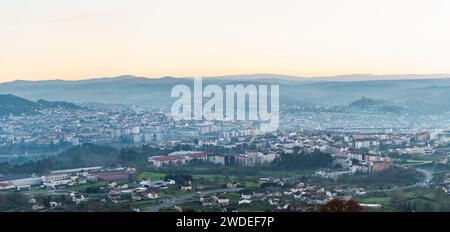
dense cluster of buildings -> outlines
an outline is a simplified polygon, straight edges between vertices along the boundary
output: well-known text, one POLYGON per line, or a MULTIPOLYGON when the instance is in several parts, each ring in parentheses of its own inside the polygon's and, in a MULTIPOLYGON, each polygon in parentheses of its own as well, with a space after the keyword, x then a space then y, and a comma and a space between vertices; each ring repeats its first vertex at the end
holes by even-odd
POLYGON ((243 122, 236 123, 227 121, 219 122, 192 121, 186 122, 175 121, 171 118, 170 113, 139 107, 113 107, 109 108, 97 108, 93 107, 76 109, 69 109, 59 108, 48 110, 42 110, 39 115, 9 116, 0 117, 0 146, 15 144, 57 144, 65 142, 75 145, 83 143, 129 143, 133 144, 154 143, 170 140, 181 140, 192 137, 205 136, 206 139, 200 141, 204 144, 217 145, 217 140, 207 140, 208 135, 218 137, 221 142, 230 142, 235 137, 252 135, 261 133, 253 128, 253 123, 243 122))
POLYGON ((232 142, 227 142, 220 137, 208 136, 199 138, 195 141, 171 141, 174 143, 160 143, 159 146, 187 145, 201 149, 205 146, 219 146, 226 148, 249 147, 248 152, 232 154, 208 153, 198 151, 181 151, 162 156, 154 156, 147 158, 154 166, 159 167, 170 165, 181 165, 186 164, 193 160, 199 160, 216 164, 227 165, 256 166, 271 163, 283 153, 307 153, 317 150, 331 154, 335 164, 340 170, 329 172, 325 170, 319 170, 317 175, 327 177, 333 177, 346 173, 365 173, 376 172, 390 167, 394 165, 389 155, 394 154, 401 155, 405 154, 412 155, 429 155, 434 153, 440 144, 448 142, 449 134, 444 131, 429 131, 403 130, 398 132, 391 129, 370 129, 365 132, 358 132, 337 128, 333 130, 315 131, 298 131, 280 130, 275 132, 262 134, 248 133, 234 133, 228 135, 232 142))
POLYGON ((57 144, 65 142, 75 145, 83 143, 98 143, 121 142, 136 143, 162 140, 163 134, 160 132, 166 124, 167 114, 152 111, 148 111, 138 108, 90 108, 72 109, 56 108, 58 109, 45 110, 41 111, 39 115, 13 116, 12 115, 0 118, 0 146, 12 144, 57 144))
MULTIPOLYGON (((331 167, 315 170, 314 175, 322 178, 335 179, 343 175, 352 175, 356 173, 374 173, 394 166, 394 156, 424 156, 439 153, 439 145, 450 144, 450 132, 438 129, 397 129, 380 126, 367 122, 371 127, 347 129, 353 127, 352 123, 362 123, 367 115, 361 115, 351 120, 343 122, 345 113, 329 112, 324 111, 319 123, 315 112, 288 112, 282 115, 282 121, 279 130, 263 134, 253 122, 243 121, 174 121, 168 113, 137 107, 127 107, 94 108, 68 109, 54 109, 42 111, 40 115, 18 116, 6 116, 0 119, 0 147, 28 144, 32 145, 93 143, 150 144, 163 150, 168 150, 186 145, 189 149, 176 151, 166 155, 148 156, 148 162, 158 169, 167 166, 187 165, 192 162, 209 163, 224 166, 235 165, 245 167, 259 166, 269 164, 287 154, 301 155, 318 151, 331 154, 333 161, 331 167), (288 127, 290 125, 301 125, 309 123, 309 129, 288 127)), ((75 185, 104 181, 108 183, 105 201, 120 202, 126 200, 157 199, 176 184, 173 180, 148 180, 137 181, 131 177, 136 173, 134 168, 119 167, 115 168, 94 167, 53 171, 43 176, 29 176, 17 178, 0 179, 0 190, 22 190, 37 187, 53 190, 75 185)), ((269 191, 240 192, 238 197, 232 200, 227 194, 217 193, 199 196, 199 203, 205 207, 225 207, 231 205, 244 206, 262 202, 275 210, 286 210, 298 207, 299 202, 311 206, 321 205, 334 198, 362 196, 366 193, 363 188, 341 187, 332 188, 302 183, 284 185, 284 180, 270 177, 261 177, 260 184, 271 183, 276 188, 269 191)), ((69 196, 77 204, 87 201, 87 196, 75 192, 69 196)), ((195 182, 176 187, 176 191, 195 191, 195 182)), ((450 175, 445 177, 442 186, 446 192, 450 192, 450 175)), ((386 121, 383 115, 373 116, 370 120, 386 121)), ((448 164, 448 156, 438 161, 442 164, 448 164)), ((236 184, 231 184, 228 188, 236 188, 236 184)), ((57 207, 60 203, 54 202, 52 207, 57 207)), ((395 126, 402 126, 401 121, 395 126)))
MULTIPOLYGON (((395 152, 401 154, 408 154, 425 155, 432 154, 439 143, 447 143, 450 139, 450 133, 437 129, 420 130, 410 129, 398 129, 400 124, 395 127, 382 126, 378 127, 372 124, 368 127, 356 128, 352 126, 345 127, 345 123, 337 123, 335 119, 329 121, 334 125, 324 126, 319 126, 313 129, 306 127, 296 129, 293 125, 299 126, 298 120, 318 120, 314 113, 291 109, 282 114, 280 130, 272 133, 264 134, 257 129, 256 122, 248 121, 176 121, 171 118, 170 113, 141 107, 110 106, 106 107, 97 107, 92 106, 76 109, 57 108, 48 110, 42 110, 40 115, 16 116, 9 115, 0 118, 0 147, 17 144, 43 145, 47 144, 69 144, 76 145, 84 143, 125 144, 154 144, 160 147, 172 146, 176 144, 187 144, 200 147, 205 146, 221 146, 225 148, 241 147, 249 145, 269 157, 263 157, 258 154, 237 154, 233 157, 228 157, 244 165, 253 165, 272 160, 272 154, 289 153, 299 146, 302 150, 309 151, 316 149, 334 154, 347 151, 351 149, 359 150, 363 149, 377 153, 395 152), (336 129, 336 125, 342 126, 336 129)), ((152 162, 157 166, 168 164, 181 164, 193 158, 174 155, 171 157, 155 157, 152 162)), ((208 157, 204 155, 195 159, 204 159, 212 162, 226 164, 226 157, 208 157)), ((324 110, 322 114, 335 114, 324 110)), ((25 154, 8 154, 17 157, 25 154)), ((320 117, 323 121, 327 117, 320 117)), ((353 122, 357 119, 348 121, 353 122)))
POLYGON ((399 114, 383 111, 373 111, 359 108, 353 109, 346 107, 337 107, 333 104, 328 106, 319 106, 311 107, 292 104, 282 104, 283 114, 280 115, 281 129, 294 129, 298 130, 302 129, 311 130, 325 130, 329 128, 334 128, 338 127, 347 128, 430 128, 450 128, 450 112, 445 112, 438 114, 423 114, 418 117, 411 115, 403 115, 399 117, 399 114))

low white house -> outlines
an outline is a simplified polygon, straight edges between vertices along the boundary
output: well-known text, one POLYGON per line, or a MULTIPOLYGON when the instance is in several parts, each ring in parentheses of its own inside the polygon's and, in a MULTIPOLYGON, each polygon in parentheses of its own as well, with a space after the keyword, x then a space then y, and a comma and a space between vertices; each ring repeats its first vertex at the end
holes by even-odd
POLYGON ((220 197, 218 198, 217 199, 217 203, 223 205, 228 205, 230 201, 229 200, 228 198, 224 197, 220 197))
POLYGON ((252 201, 248 199, 243 199, 239 200, 238 204, 240 205, 247 204, 251 204, 252 201))
POLYGON ((158 193, 154 192, 151 192, 147 194, 147 197, 150 199, 157 199, 158 197, 158 193))

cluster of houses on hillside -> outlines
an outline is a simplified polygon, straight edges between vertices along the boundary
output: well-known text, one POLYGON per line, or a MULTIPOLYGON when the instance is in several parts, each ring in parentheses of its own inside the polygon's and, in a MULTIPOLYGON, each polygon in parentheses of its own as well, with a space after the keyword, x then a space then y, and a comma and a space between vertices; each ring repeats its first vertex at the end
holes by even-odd
POLYGON ((146 179, 137 184, 133 183, 123 184, 124 185, 119 185, 115 182, 109 184, 108 199, 115 203, 122 201, 127 201, 131 200, 133 201, 137 201, 145 199, 159 199, 159 190, 164 190, 169 188, 169 186, 175 185, 175 180, 169 180, 166 181, 162 180, 157 180, 153 181, 146 179))
POLYGON ((366 195, 366 191, 362 188, 346 187, 325 188, 321 186, 299 182, 294 184, 285 185, 284 180, 270 177, 260 177, 260 184, 268 183, 272 184, 270 188, 263 188, 256 190, 244 189, 232 197, 226 193, 216 193, 208 195, 203 195, 199 197, 200 204, 204 207, 221 209, 224 211, 237 211, 242 207, 252 206, 257 203, 265 205, 268 209, 278 211, 296 210, 297 211, 311 211, 333 199, 338 198, 349 199, 366 195))

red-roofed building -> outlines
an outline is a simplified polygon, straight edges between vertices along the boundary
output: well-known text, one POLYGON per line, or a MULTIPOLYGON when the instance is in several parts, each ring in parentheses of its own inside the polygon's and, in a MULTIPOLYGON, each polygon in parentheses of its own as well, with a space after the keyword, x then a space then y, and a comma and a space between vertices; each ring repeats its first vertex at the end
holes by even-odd
POLYGON ((207 154, 205 153, 195 153, 193 154, 188 154, 185 156, 187 160, 191 160, 195 159, 202 160, 206 161, 207 159, 207 154))
POLYGON ((15 187, 15 186, 7 182, 0 182, 0 190, 5 190, 14 189, 15 187))
POLYGON ((123 180, 128 179, 131 174, 128 170, 121 170, 117 171, 112 171, 98 172, 90 173, 92 176, 99 180, 113 181, 114 180, 123 180))
POLYGON ((374 162, 372 166, 372 171, 375 172, 380 171, 382 170, 393 166, 393 162, 374 162))

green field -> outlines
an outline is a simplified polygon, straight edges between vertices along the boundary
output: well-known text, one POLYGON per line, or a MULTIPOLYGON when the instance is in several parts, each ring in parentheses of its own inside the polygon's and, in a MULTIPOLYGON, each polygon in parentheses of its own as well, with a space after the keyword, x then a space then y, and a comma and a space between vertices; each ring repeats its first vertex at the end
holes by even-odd
POLYGON ((134 207, 138 208, 142 210, 151 206, 157 205, 161 203, 162 201, 159 199, 148 199, 144 200, 133 202, 130 204, 134 207))
POLYGON ((228 198, 229 198, 231 203, 237 203, 239 200, 241 196, 239 193, 234 192, 230 192, 226 194, 228 198))
POLYGON ((263 176, 270 176, 278 178, 287 177, 294 178, 298 178, 302 176, 308 176, 314 174, 314 170, 312 169, 306 169, 304 170, 291 170, 293 171, 281 170, 277 171, 267 170, 261 171, 260 175, 263 176))
POLYGON ((222 181, 224 180, 224 176, 209 174, 203 174, 199 175, 192 175, 192 176, 194 180, 198 180, 202 179, 208 181, 213 181, 217 179, 217 180, 222 181))
MULTIPOLYGON (((434 200, 434 193, 431 191, 409 191, 405 193, 405 198, 404 205, 418 205, 424 209, 418 211, 436 211, 440 210, 441 204, 440 204, 434 200)), ((361 197, 356 199, 361 203, 376 204, 381 204, 386 211, 397 211, 396 206, 392 204, 390 194, 386 194, 385 196, 377 196, 361 197)))
POLYGON ((151 181, 160 180, 161 180, 168 174, 155 172, 149 172, 145 171, 141 173, 135 178, 139 181, 141 181, 145 179, 150 179, 151 181))
POLYGON ((438 155, 431 155, 419 156, 415 156, 411 158, 406 160, 406 162, 410 165, 417 165, 426 164, 430 164, 434 162, 438 161, 442 158, 446 157, 448 155, 446 154, 440 154, 438 155))

